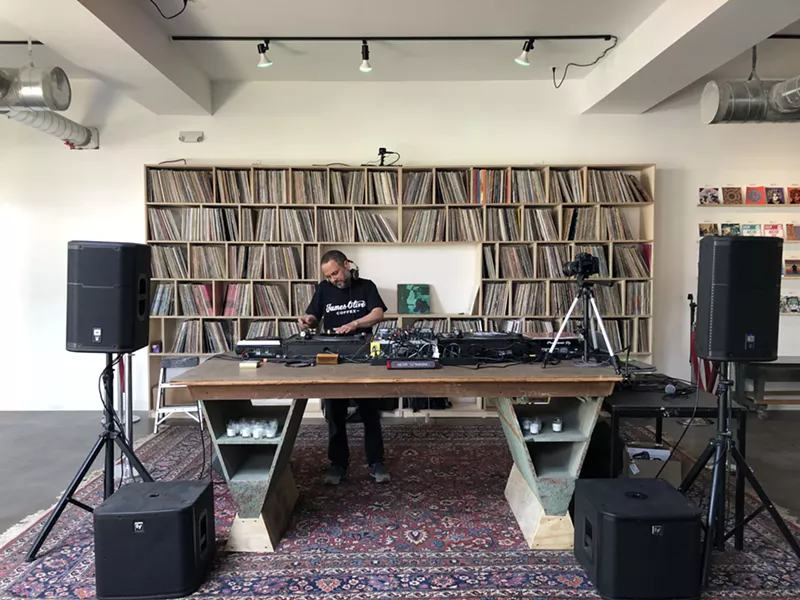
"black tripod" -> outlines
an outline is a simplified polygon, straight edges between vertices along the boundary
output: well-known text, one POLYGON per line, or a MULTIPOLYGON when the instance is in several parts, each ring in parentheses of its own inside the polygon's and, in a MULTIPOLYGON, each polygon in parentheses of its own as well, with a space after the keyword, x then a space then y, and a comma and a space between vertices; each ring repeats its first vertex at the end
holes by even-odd
POLYGON ((595 300, 593 285, 614 286, 613 282, 591 282, 582 273, 577 276, 578 291, 567 313, 563 319, 560 327, 543 360, 543 369, 546 367, 568 323, 571 316, 578 304, 579 300, 583 301, 582 313, 583 361, 588 363, 592 355, 601 363, 601 357, 605 354, 597 348, 596 332, 592 324, 592 319, 596 319, 599 327, 611 361, 618 375, 621 371, 618 357, 614 353, 604 324, 595 300), (588 341, 591 333, 593 342, 588 341))
POLYGON ((728 363, 722 361, 719 368, 720 377, 717 384, 718 417, 716 434, 680 485, 679 490, 686 493, 712 456, 714 457, 711 492, 708 510, 702 570, 702 585, 706 587, 709 577, 712 550, 715 544, 719 549, 723 549, 725 541, 738 532, 749 522, 766 509, 793 551, 800 559, 800 546, 742 456, 733 440, 729 426, 730 419, 729 388, 732 381, 728 380, 728 363), (728 452, 735 462, 739 481, 736 493, 743 493, 743 479, 746 478, 762 503, 758 509, 738 523, 726 534, 724 529, 725 520, 726 474, 728 452))
POLYGON ((34 560, 38 552, 68 503, 72 503, 86 511, 93 512, 93 508, 71 497, 85 477, 101 450, 105 447, 104 484, 104 500, 114 494, 114 442, 130 462, 131 466, 139 473, 144 481, 151 482, 153 479, 139 460, 125 438, 123 430, 117 428, 117 421, 113 406, 113 365, 112 354, 106 354, 106 367, 103 373, 105 395, 104 416, 104 429, 65 492, 53 510, 26 557, 26 561, 30 562, 34 560))

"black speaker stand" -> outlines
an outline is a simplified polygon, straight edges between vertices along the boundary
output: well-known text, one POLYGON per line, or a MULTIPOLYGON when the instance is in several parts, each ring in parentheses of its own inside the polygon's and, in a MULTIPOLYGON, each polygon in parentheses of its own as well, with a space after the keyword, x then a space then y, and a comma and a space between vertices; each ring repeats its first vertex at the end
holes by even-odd
MULTIPOLYGON (((722 550, 727 540, 763 511, 767 510, 781 533, 795 554, 800 558, 800 546, 790 530, 739 451, 730 431, 730 406, 729 387, 733 382, 728 379, 728 362, 720 362, 719 367, 719 377, 717 385, 718 416, 716 434, 680 485, 679 490, 686 493, 710 459, 714 457, 711 492, 707 516, 702 569, 702 587, 707 586, 710 574, 711 555, 714 546, 722 550), (730 532, 725 533, 725 508, 727 461, 729 453, 736 466, 738 478, 746 478, 761 501, 761 506, 748 516, 734 526, 730 532)), ((743 480, 739 486, 743 491, 743 480)))
POLYGON ((104 500, 114 494, 114 464, 115 460, 114 445, 115 443, 130 462, 131 466, 138 472, 144 481, 151 482, 153 479, 133 451, 121 430, 116 426, 116 416, 113 410, 113 355, 109 353, 106 357, 106 367, 103 373, 105 396, 104 419, 104 428, 83 463, 49 517, 25 558, 27 562, 33 561, 41 547, 69 502, 88 512, 93 512, 93 508, 73 498, 74 494, 103 448, 105 449, 104 479, 104 500))

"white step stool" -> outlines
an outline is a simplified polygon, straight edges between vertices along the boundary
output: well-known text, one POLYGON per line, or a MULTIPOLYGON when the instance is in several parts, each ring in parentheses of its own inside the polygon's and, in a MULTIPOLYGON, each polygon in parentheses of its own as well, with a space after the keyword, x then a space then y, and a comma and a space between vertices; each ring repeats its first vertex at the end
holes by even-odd
POLYGON ((187 386, 170 383, 167 378, 167 373, 168 369, 189 368, 199 365, 199 357, 176 357, 174 358, 163 358, 161 362, 158 387, 156 411, 154 422, 154 433, 158 433, 159 426, 171 416, 181 413, 186 414, 200 424, 201 431, 204 429, 204 425, 201 413, 200 415, 199 402, 192 405, 182 405, 168 406, 165 404, 166 396, 166 390, 171 389, 184 388, 187 386))

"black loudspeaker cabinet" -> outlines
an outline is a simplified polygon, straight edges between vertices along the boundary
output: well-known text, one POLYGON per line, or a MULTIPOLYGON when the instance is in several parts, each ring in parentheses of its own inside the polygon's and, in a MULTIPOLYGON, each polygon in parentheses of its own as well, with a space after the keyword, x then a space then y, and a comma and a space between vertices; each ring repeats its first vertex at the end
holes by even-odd
POLYGON ((98 599, 163 599, 184 597, 196 591, 204 582, 215 556, 215 526, 213 488, 211 481, 175 481, 167 482, 134 483, 124 486, 94 511, 96 594, 98 599))
POLYGON ((701 239, 700 246, 696 330, 696 353, 701 358, 726 362, 749 361, 769 361, 777 359, 781 285, 783 240, 775 237, 709 236, 701 239))
POLYGON ((701 593, 701 512, 686 497, 662 479, 622 479, 578 479, 575 491, 574 554, 603 599, 612 600, 654 600, 699 598, 701 593))
POLYGON ((70 241, 68 246, 67 327, 67 350, 77 352, 110 353, 126 353, 133 352, 147 345, 149 336, 149 318, 151 267, 151 249, 148 245, 129 243, 82 241, 70 241))

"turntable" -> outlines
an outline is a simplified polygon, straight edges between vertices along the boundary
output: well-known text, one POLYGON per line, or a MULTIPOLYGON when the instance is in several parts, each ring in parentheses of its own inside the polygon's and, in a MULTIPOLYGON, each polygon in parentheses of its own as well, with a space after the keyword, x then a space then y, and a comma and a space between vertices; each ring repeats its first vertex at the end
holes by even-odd
POLYGON ((287 338, 284 342, 285 352, 288 357, 314 357, 318 354, 336 354, 350 358, 359 357, 368 357, 370 341, 372 336, 366 333, 360 333, 349 335, 343 335, 328 331, 318 333, 311 331, 305 331, 287 338))
POLYGON ((484 362, 521 362, 529 359, 528 344, 521 334, 512 332, 463 332, 455 331, 451 333, 439 334, 438 339, 442 364, 474 364, 484 362))

